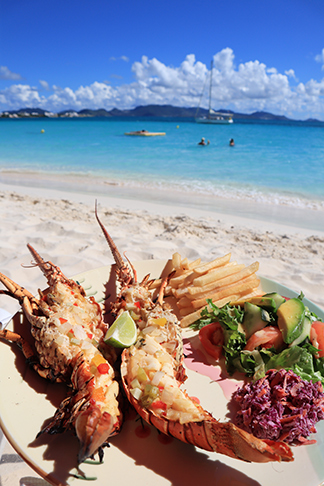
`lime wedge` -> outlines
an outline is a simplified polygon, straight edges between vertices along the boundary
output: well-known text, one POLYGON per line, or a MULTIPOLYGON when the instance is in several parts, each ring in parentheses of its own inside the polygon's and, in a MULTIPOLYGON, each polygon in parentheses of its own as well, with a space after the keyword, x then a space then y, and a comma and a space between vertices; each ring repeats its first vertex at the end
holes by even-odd
POLYGON ((125 311, 117 317, 117 318, 108 330, 105 336, 104 341, 105 343, 113 345, 115 347, 121 347, 119 348, 129 347, 135 343, 137 338, 137 327, 134 320, 131 316, 128 311, 125 311))

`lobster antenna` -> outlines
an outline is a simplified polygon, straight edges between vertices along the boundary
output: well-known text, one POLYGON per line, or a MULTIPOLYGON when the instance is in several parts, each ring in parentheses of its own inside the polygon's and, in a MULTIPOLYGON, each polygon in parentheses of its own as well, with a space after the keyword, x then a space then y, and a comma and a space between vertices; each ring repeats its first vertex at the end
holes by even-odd
POLYGON ((52 266, 49 262, 45 262, 43 259, 33 247, 28 243, 27 246, 35 261, 42 271, 45 277, 49 277, 49 275, 52 271, 52 266))
POLYGON ((125 263, 122 258, 115 244, 104 226, 101 222, 98 216, 97 209, 97 200, 95 200, 95 215, 98 223, 102 230, 107 242, 109 246, 116 263, 119 269, 121 269, 125 267, 125 263))

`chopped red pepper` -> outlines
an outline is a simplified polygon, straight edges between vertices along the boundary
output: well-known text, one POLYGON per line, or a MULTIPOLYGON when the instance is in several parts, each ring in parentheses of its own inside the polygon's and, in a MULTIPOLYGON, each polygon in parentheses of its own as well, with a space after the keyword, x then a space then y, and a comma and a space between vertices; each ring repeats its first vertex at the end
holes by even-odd
POLYGON ((109 368, 108 363, 100 363, 97 368, 99 373, 102 374, 107 374, 109 370, 109 368))
POLYGON ((93 335, 94 334, 88 333, 86 333, 88 338, 91 339, 92 339, 93 335))
POLYGON ((160 400, 155 400, 155 402, 154 400, 150 406, 151 408, 156 409, 161 409, 166 410, 167 408, 167 404, 160 400))
POLYGON ((74 306, 78 306, 78 304, 76 303, 73 304, 74 306))
POLYGON ((140 309, 141 307, 141 305, 139 301, 138 301, 134 303, 135 306, 140 309))
POLYGON ((59 319, 61 324, 65 324, 63 323, 67 322, 67 319, 65 319, 61 317, 59 319))

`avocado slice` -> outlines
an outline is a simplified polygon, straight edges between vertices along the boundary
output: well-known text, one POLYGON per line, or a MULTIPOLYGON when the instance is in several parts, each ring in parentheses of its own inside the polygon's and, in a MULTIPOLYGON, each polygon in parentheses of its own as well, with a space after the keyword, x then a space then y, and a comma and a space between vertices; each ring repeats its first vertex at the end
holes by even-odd
POLYGON ((262 296, 257 296, 253 297, 248 300, 249 302, 265 309, 271 312, 276 312, 280 305, 286 301, 284 297, 275 292, 271 293, 265 294, 262 296))
POLYGON ((271 298, 275 303, 276 308, 275 306, 274 312, 276 312, 279 307, 285 302, 286 302, 286 299, 282 296, 276 292, 272 292, 272 293, 265 294, 263 297, 271 298))
POLYGON ((257 296, 251 297, 245 300, 238 301, 233 305, 244 307, 245 302, 249 302, 253 304, 263 308, 271 312, 276 312, 280 305, 286 301, 286 299, 276 292, 271 292, 273 293, 268 293, 261 296, 257 296))
POLYGON ((292 346, 301 344, 306 338, 310 338, 310 334, 312 322, 310 318, 309 320, 309 317, 305 316, 302 326, 302 332, 299 337, 294 340, 289 346, 290 347, 292 346))
POLYGON ((297 298, 293 298, 281 304, 277 311, 278 321, 278 326, 283 335, 283 339, 285 343, 290 344, 302 334, 303 328, 303 324, 305 316, 305 306, 301 300, 297 298))
POLYGON ((247 340, 250 338, 253 333, 262 329, 267 326, 270 322, 270 317, 268 311, 250 302, 244 302, 244 316, 242 324, 247 340))

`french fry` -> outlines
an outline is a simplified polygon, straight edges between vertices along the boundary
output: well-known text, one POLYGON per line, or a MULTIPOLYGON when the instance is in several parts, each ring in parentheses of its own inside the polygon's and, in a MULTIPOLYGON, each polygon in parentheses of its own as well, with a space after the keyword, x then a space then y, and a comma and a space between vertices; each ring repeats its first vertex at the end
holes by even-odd
POLYGON ((183 284, 186 287, 191 288, 193 280, 194 280, 195 276, 195 275, 193 272, 187 276, 184 281, 183 284))
POLYGON ((180 275, 173 277, 170 279, 169 284, 173 287, 177 288, 184 282, 186 278, 192 274, 192 271, 190 270, 184 270, 180 275))
MULTIPOLYGON (((249 266, 244 268, 241 270, 218 280, 212 283, 215 290, 222 287, 223 288, 234 283, 244 279, 256 273, 259 267, 259 262, 255 262, 249 266)), ((207 291, 212 285, 205 285, 202 289, 207 291)), ((197 298, 200 292, 196 292, 197 298)), ((196 278, 193 282, 195 283, 196 278)), ((189 290, 190 293, 190 289, 189 290)))
POLYGON ((177 252, 172 255, 172 264, 175 270, 180 269, 181 265, 181 255, 177 252))
MULTIPOLYGON (((192 280, 193 285, 188 288, 189 294, 193 296, 205 292, 212 290, 217 287, 220 281, 227 276, 239 273, 242 270, 246 268, 244 264, 240 265, 226 266, 214 274, 215 279, 208 284, 204 285, 203 287, 194 285, 197 279, 192 280)), ((201 276, 197 278, 202 278, 201 276)))
POLYGON ((192 301, 192 306, 196 309, 203 305, 207 298, 213 300, 211 301, 216 301, 228 296, 232 294, 238 294, 243 293, 246 291, 250 291, 258 287, 260 281, 254 274, 242 280, 231 285, 229 285, 216 292, 210 292, 205 294, 205 296, 198 299, 192 301))
POLYGON ((184 327, 188 327, 189 325, 193 323, 201 317, 200 312, 201 314, 201 309, 198 309, 198 310, 191 313, 183 317, 180 322, 180 326, 184 328, 184 327))
POLYGON ((191 269, 191 270, 198 266, 198 264, 199 266, 201 262, 201 258, 196 259, 195 261, 189 262, 189 269, 191 269))
POLYGON ((216 259, 211 262, 197 266, 192 270, 198 275, 202 275, 215 268, 224 265, 229 262, 231 257, 231 253, 228 253, 228 254, 222 257, 220 257, 216 259))
POLYGON ((183 297, 188 295, 188 288, 186 287, 182 288, 173 289, 173 295, 177 298, 175 299, 179 299, 183 297))
POLYGON ((194 286, 198 286, 203 287, 208 284, 225 276, 230 274, 233 269, 234 274, 236 269, 237 265, 231 265, 227 265, 220 268, 214 269, 213 269, 204 274, 201 275, 194 279, 193 284, 194 286))
POLYGON ((189 263, 188 258, 184 258, 181 262, 181 268, 185 270, 189 270, 189 263))
POLYGON ((229 296, 224 298, 217 301, 213 302, 216 306, 220 308, 229 303, 232 303, 238 299, 240 297, 237 295, 231 295, 229 296))

